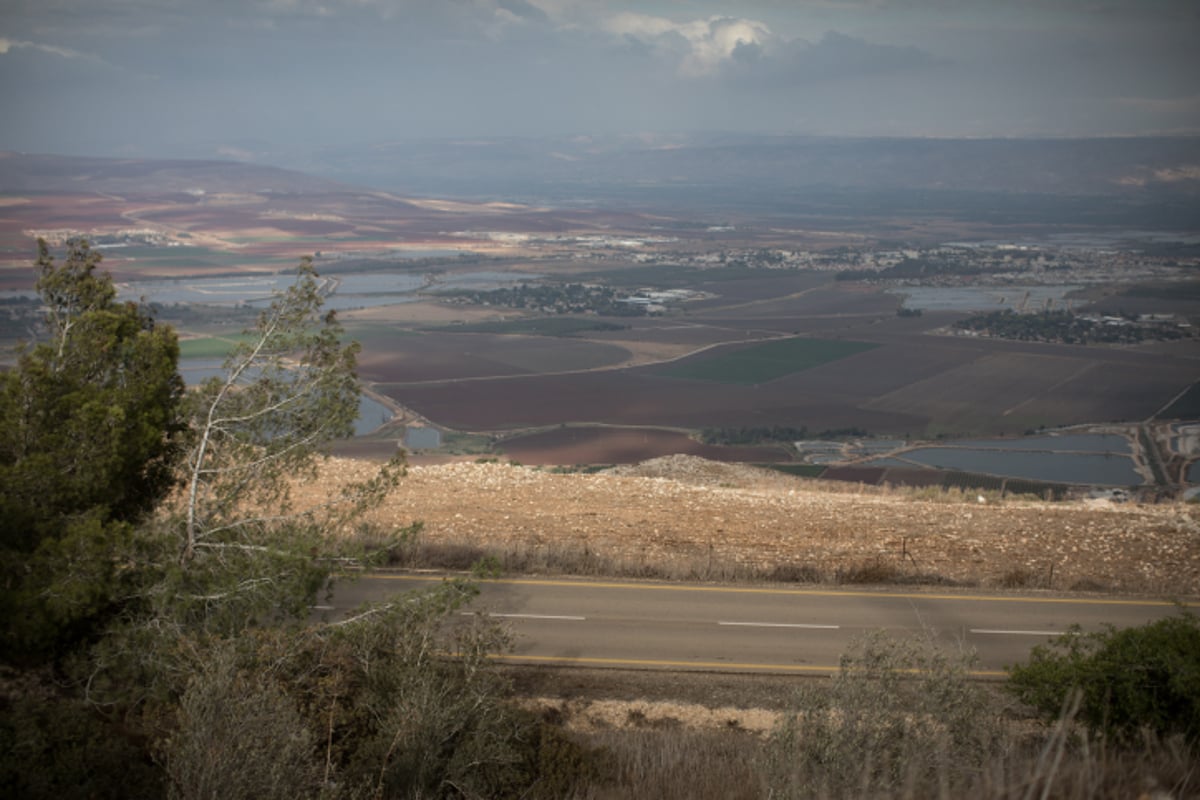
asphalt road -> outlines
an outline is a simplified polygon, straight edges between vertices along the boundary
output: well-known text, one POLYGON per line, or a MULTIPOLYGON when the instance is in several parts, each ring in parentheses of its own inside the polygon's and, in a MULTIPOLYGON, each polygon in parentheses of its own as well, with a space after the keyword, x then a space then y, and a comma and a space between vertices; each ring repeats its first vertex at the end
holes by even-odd
MULTIPOLYGON (((896 636, 929 634, 953 647, 973 648, 979 655, 978 677, 1002 677, 1004 666, 1026 660, 1032 647, 1078 624, 1086 630, 1100 630, 1103 625, 1134 626, 1176 613, 1174 604, 1164 601, 1036 595, 996 595, 975 593, 868 590, 854 591, 587 580, 515 578, 480 582, 481 596, 462 614, 487 613, 507 621, 516 634, 515 650, 503 658, 516 662, 665 669, 827 674, 836 670, 839 658, 854 639, 880 628, 896 636)), ((365 602, 375 602, 442 581, 442 576, 378 573, 357 580, 339 583, 330 604, 318 607, 320 616, 331 621, 343 618, 365 602)))

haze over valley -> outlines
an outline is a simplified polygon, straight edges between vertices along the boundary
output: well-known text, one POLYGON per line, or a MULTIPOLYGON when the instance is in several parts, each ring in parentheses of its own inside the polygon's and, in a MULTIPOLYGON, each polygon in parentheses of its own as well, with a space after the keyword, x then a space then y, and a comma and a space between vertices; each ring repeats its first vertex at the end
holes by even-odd
POLYGON ((1178 0, 0 0, 0 743, 0 787, 27 798, 657 798, 679 800, 839 797, 1112 800, 1200 796, 1200 326, 1200 3, 1178 0))
POLYGON ((10 338, 28 332, 36 306, 19 304, 33 287, 26 254, 35 237, 57 244, 83 236, 99 247, 126 297, 147 299, 184 334, 185 374, 203 375, 302 256, 314 253, 327 301, 364 347, 359 370, 370 391, 355 447, 378 454, 407 441, 418 458, 504 457, 527 463, 565 465, 627 463, 678 452, 725 460, 782 463, 803 473, 870 483, 959 485, 1045 493, 1080 485, 1182 493, 1191 484, 1197 373, 1197 228, 1178 223, 1197 218, 1196 180, 1180 176, 1196 139, 1005 143, 796 140, 721 145, 728 157, 713 170, 711 141, 662 149, 623 145, 642 164, 643 184, 598 165, 571 165, 577 175, 609 176, 599 199, 580 204, 563 192, 593 185, 542 174, 536 205, 494 198, 403 195, 283 170, 219 162, 87 159, 9 154, 0 160, 10 338), (806 168, 840 149, 857 168, 838 186, 832 170, 805 181, 806 168), (766 148, 784 156, 774 182, 744 176, 766 148), (1043 437, 1040 445, 1015 445, 1010 438, 1067 429, 1083 436, 1043 437), (955 183, 924 179, 921 163, 944 163, 955 183), (1009 176, 1003 187, 950 168, 979 161, 976 173, 1009 176), (1086 166, 1099 149, 1109 154, 1104 181, 1086 166), (1057 164, 1056 192, 1035 181, 1047 163, 1057 164), (917 162, 893 163, 896 150, 917 152, 917 162), (672 186, 649 176, 670 173, 687 164, 672 186))

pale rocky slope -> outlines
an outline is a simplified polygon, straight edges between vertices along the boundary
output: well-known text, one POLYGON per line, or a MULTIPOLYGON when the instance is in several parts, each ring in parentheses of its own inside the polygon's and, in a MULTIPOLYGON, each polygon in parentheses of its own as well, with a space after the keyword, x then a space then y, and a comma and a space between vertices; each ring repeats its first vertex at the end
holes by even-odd
MULTIPOLYGON (((465 544, 542 559, 547 554, 588 555, 621 565, 631 573, 649 565, 661 574, 718 576, 756 569, 768 572, 781 565, 814 568, 828 580, 862 565, 877 563, 985 587, 999 587, 1024 572, 1027 586, 1060 589, 1095 589, 1171 596, 1200 595, 1200 506, 1177 504, 1150 505, 981 499, 973 495, 953 501, 928 499, 922 495, 808 481, 757 468, 672 456, 596 474, 566 474, 494 463, 459 463, 413 467, 372 518, 389 526, 424 522, 422 541, 433 544, 465 544)), ((323 471, 322 485, 368 476, 373 463, 331 458, 323 471)))

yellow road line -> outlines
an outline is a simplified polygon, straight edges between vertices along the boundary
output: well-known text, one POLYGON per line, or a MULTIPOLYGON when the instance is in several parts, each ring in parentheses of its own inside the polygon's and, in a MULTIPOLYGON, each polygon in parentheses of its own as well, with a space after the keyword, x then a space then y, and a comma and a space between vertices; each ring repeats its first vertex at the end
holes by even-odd
MULTIPOLYGON (((940 594, 827 590, 782 589, 770 588, 629 583, 598 581, 580 581, 545 579, 473 579, 476 583, 507 585, 608 589, 638 589, 651 591, 724 593, 793 596, 952 600, 987 602, 1039 603, 1097 605, 1171 607, 1177 603, 1164 600, 1034 597, 997 595, 940 594)), ((439 576, 410 575, 390 573, 370 573, 365 579, 393 580, 423 582, 437 580, 439 576)), ((1195 607, 1197 603, 1183 603, 1184 607, 1195 607)))
MULTIPOLYGON (((837 666, 798 665, 699 661, 588 657, 569 657, 505 654, 489 654, 488 659, 516 663, 545 663, 570 665, 617 666, 676 669, 685 668, 724 671, 758 671, 800 673, 836 674, 841 668, 837 666)), ((965 674, 975 678, 1001 678, 1007 676, 1007 672, 996 670, 971 670, 965 674)))

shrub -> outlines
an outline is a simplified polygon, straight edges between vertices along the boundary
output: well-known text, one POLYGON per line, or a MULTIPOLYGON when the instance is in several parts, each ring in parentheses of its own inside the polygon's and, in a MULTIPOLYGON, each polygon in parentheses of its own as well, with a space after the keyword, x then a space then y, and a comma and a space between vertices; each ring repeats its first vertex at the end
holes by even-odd
POLYGON ((1009 688, 1017 697, 1051 718, 1059 714, 1072 690, 1081 692, 1079 719, 1094 731, 1123 740, 1134 740, 1144 728, 1162 736, 1181 734, 1193 743, 1200 740, 1200 619, 1184 610, 1179 615, 1134 628, 1120 629, 1110 626, 1100 632, 1086 634, 1075 628, 1048 646, 1035 647, 1028 663, 1010 668, 1009 688))
POLYGON ((839 570, 837 574, 837 582, 845 584, 883 584, 895 582, 901 572, 899 568, 879 558, 852 565, 847 568, 839 570))
POLYGON ((949 790, 952 796, 977 783, 989 760, 1005 748, 1001 712, 987 688, 970 680, 968 671, 974 660, 973 653, 948 653, 931 639, 893 640, 878 632, 857 643, 844 657, 831 686, 807 686, 798 697, 798 708, 773 731, 765 749, 764 765, 772 797, 816 797, 889 796, 898 785, 949 790))
POLYGON ((165 788, 162 772, 154 764, 142 743, 117 721, 106 718, 82 700, 64 695, 51 673, 29 673, 15 678, 6 671, 0 678, 0 795, 15 798, 66 800, 88 800, 162 798, 165 788))
POLYGON ((822 579, 822 575, 816 567, 791 563, 785 563, 774 566, 765 576, 768 580, 789 583, 819 583, 822 579))
POLYGON ((762 743, 755 737, 734 730, 707 731, 682 728, 638 728, 634 729, 608 729, 592 735, 591 740, 598 749, 590 751, 592 760, 604 766, 603 780, 589 780, 588 792, 564 796, 591 799, 596 798, 654 798, 658 800, 754 800, 767 796, 755 760, 762 743))
POLYGON ((1037 573, 1021 567, 1014 567, 1003 574, 998 581, 1000 588, 1011 589, 1034 588, 1041 589, 1049 588, 1049 582, 1048 573, 1037 573))
POLYGON ((191 681, 180 702, 178 727, 163 748, 171 785, 170 797, 181 799, 223 797, 287 798, 314 797, 319 791, 321 775, 316 755, 317 741, 292 702, 263 672, 251 675, 237 669, 230 648, 210 648, 210 662, 191 681))

